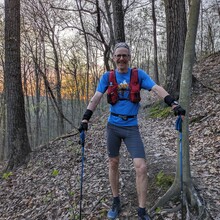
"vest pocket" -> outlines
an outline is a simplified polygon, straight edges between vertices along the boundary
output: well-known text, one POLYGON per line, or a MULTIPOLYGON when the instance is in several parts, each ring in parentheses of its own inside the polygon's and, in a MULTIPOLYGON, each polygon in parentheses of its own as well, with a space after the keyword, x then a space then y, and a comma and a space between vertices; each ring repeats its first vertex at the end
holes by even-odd
POLYGON ((112 105, 113 105, 117 102, 119 98, 118 97, 118 93, 117 88, 118 86, 116 85, 112 85, 114 86, 110 86, 108 87, 107 96, 107 102, 112 105))

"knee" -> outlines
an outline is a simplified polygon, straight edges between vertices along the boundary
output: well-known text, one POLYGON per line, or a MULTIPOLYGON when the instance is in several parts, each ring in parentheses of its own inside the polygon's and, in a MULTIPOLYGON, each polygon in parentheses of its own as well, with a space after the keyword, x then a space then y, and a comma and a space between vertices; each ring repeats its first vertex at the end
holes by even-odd
POLYGON ((113 158, 109 158, 109 168, 112 169, 118 169, 119 163, 119 158, 117 157, 113 158))
POLYGON ((136 174, 139 176, 143 176, 147 175, 147 167, 145 162, 141 163, 139 163, 135 166, 136 174))
POLYGON ((140 166, 140 167, 136 169, 137 175, 142 176, 147 175, 147 169, 146 165, 142 165, 144 166, 140 166))

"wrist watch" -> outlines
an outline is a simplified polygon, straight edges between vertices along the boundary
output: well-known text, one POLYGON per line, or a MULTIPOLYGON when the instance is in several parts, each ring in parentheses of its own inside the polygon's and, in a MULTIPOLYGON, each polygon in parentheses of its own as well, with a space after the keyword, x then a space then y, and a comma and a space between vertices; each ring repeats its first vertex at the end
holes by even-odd
POLYGON ((179 105, 180 104, 176 101, 173 101, 171 105, 171 106, 175 105, 179 105))

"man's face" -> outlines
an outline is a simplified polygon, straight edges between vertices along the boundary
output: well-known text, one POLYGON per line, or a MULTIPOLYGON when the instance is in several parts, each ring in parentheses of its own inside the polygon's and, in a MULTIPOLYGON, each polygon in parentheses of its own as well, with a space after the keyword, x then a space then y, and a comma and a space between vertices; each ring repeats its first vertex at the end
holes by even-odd
POLYGON ((126 73, 128 70, 130 58, 129 52, 127 48, 117 48, 115 51, 113 59, 116 64, 118 71, 124 73, 122 72, 126 73))

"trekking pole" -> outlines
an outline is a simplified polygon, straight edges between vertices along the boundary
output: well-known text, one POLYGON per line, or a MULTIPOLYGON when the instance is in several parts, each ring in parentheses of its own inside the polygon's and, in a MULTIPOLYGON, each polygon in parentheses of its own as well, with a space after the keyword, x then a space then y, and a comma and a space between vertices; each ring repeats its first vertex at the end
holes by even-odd
POLYGON ((83 129, 80 133, 80 139, 82 147, 81 149, 82 155, 81 173, 80 188, 80 220, 82 219, 82 207, 83 191, 83 183, 84 167, 84 151, 85 135, 84 131, 83 129))
POLYGON ((180 182, 181 186, 180 184, 181 196, 180 194, 181 198, 181 219, 183 220, 183 162, 182 145, 182 120, 181 115, 179 115, 176 121, 176 130, 180 131, 179 132, 179 142, 180 146, 179 144, 180 161, 180 182))

